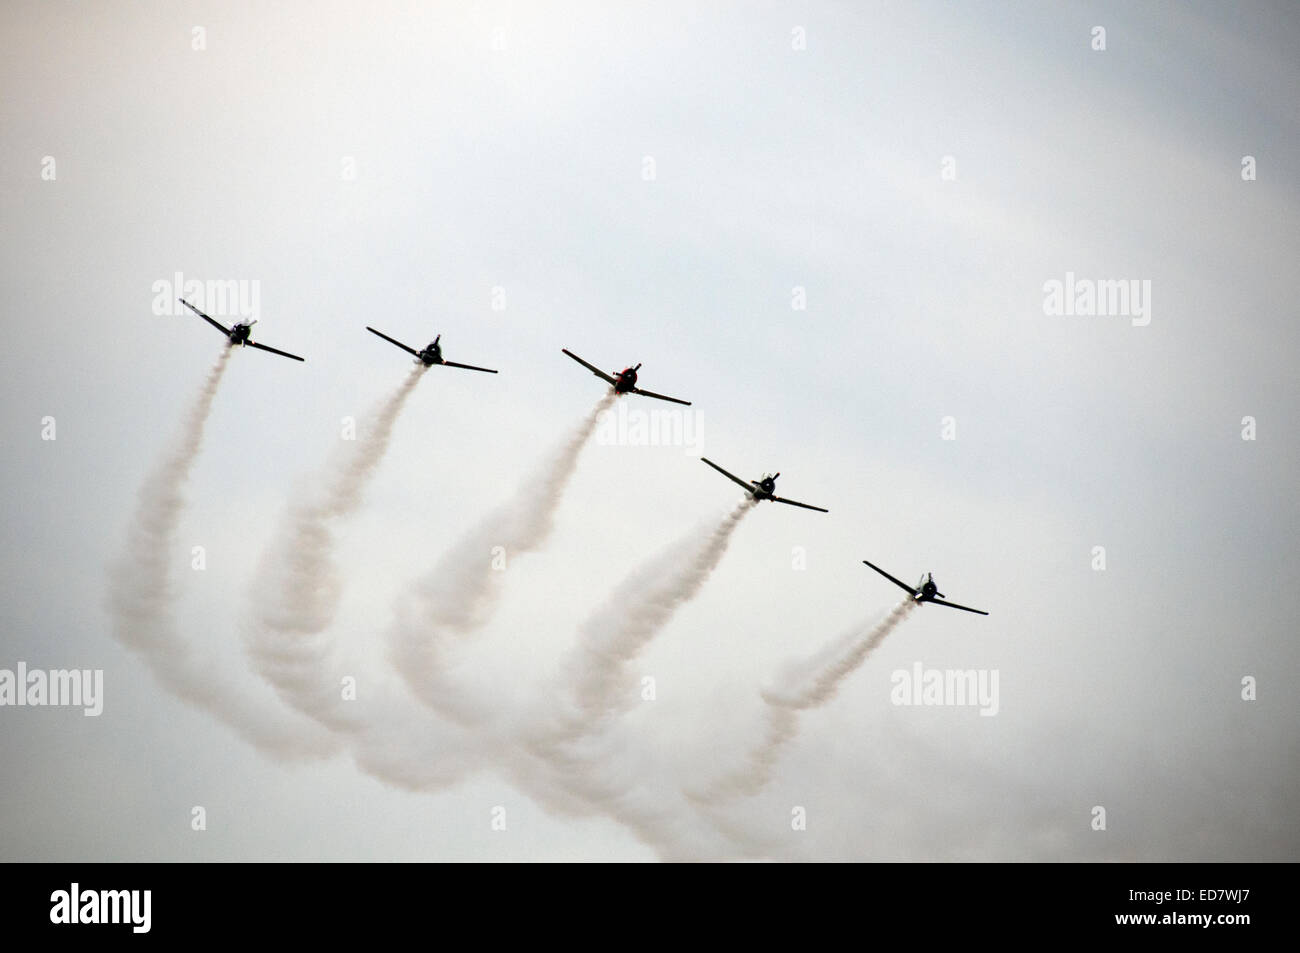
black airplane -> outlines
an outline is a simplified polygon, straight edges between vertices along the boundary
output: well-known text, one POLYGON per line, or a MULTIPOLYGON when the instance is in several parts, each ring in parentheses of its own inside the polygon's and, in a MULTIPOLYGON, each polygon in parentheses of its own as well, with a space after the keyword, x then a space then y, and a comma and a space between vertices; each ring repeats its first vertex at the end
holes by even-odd
POLYGON ((443 359, 439 342, 440 334, 423 350, 418 352, 368 325, 366 329, 413 355, 426 366, 437 365, 466 369, 497 374, 496 370, 448 361, 443 359))
POLYGON ((780 473, 770 475, 766 474, 758 481, 746 481, 732 474, 706 458, 701 458, 701 460, 739 485, 745 488, 755 501, 769 500, 821 512, 830 512, 826 509, 776 496, 774 494, 775 483, 780 473))
POLYGON ((944 594, 938 591, 932 577, 932 573, 926 573, 918 583, 919 588, 914 588, 907 585, 878 567, 863 559, 865 564, 903 589, 909 592, 915 602, 922 603, 927 602, 987 616, 988 612, 944 601, 943 600, 944 594))
POLYGON ((305 358, 252 341, 250 336, 251 327, 256 321, 234 323, 231 328, 227 328, 183 299, 179 299, 184 305, 228 337, 231 346, 249 346, 302 362, 305 358))
POLYGON ((619 394, 632 393, 689 406, 691 402, 647 391, 636 387, 637 373, 642 365, 629 366, 623 370, 607 374, 566 349, 562 348, 562 352, 613 386, 615 392, 619 394))

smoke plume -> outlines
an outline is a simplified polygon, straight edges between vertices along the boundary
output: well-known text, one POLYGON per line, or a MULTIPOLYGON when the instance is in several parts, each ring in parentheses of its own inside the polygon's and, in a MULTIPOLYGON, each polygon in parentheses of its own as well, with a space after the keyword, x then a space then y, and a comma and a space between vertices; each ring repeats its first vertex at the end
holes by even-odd
POLYGON ((183 423, 180 439, 148 476, 140 489, 123 554, 110 566, 108 604, 115 638, 144 659, 161 685, 188 704, 208 711, 263 751, 283 757, 302 758, 321 757, 331 752, 335 745, 328 735, 309 723, 285 718, 285 712, 245 695, 209 659, 201 657, 194 643, 177 632, 172 610, 176 594, 172 571, 178 525, 185 506, 183 490, 201 446, 204 430, 233 348, 227 345, 214 363, 183 423))
POLYGON ((319 488, 291 503, 258 568, 251 594, 254 617, 245 641, 258 670, 291 706, 334 728, 354 728, 355 707, 342 699, 340 689, 341 669, 334 664, 332 645, 322 634, 336 617, 341 595, 341 576, 334 558, 335 540, 333 522, 357 511, 366 485, 386 453, 396 420, 427 366, 418 363, 369 419, 369 424, 359 440, 346 443, 327 468, 327 474, 319 488))
POLYGON ((487 717, 492 699, 475 697, 446 674, 453 663, 454 639, 477 631, 490 619, 498 604, 503 571, 493 566, 493 559, 511 559, 540 548, 548 539, 556 512, 582 450, 594 432, 601 415, 618 396, 610 390, 595 405, 536 476, 524 482, 513 498, 461 538, 423 579, 414 584, 398 607, 396 621, 390 633, 390 659, 418 697, 435 709, 463 724, 479 723, 487 717))
POLYGON ((666 625, 681 606, 696 596, 721 560, 740 521, 757 503, 747 496, 716 525, 702 533, 697 529, 630 575, 580 629, 578 642, 561 666, 562 677, 555 695, 568 697, 572 706, 554 724, 555 740, 592 731, 607 716, 630 705, 635 697, 623 684, 626 663, 635 658, 666 625))
POLYGON ((906 599, 894 608, 883 620, 862 635, 862 627, 857 627, 826 650, 797 666, 788 666, 777 680, 777 684, 760 692, 765 703, 763 740, 750 751, 742 768, 716 782, 705 791, 690 793, 694 800, 708 803, 756 794, 768 784, 781 751, 797 734, 799 712, 822 706, 834 697, 840 686, 916 607, 914 600, 906 599))

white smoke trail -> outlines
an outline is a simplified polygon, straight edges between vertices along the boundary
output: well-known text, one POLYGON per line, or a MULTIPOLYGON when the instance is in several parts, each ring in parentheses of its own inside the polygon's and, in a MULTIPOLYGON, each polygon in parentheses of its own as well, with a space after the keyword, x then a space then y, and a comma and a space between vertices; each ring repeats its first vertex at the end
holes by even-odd
POLYGON ((666 776, 624 739, 610 735, 619 719, 639 698, 632 685, 625 685, 627 663, 637 656, 669 622, 680 607, 696 596, 719 564, 740 521, 756 504, 746 498, 714 525, 693 531, 633 572, 580 628, 578 640, 560 665, 557 676, 541 692, 540 701, 524 710, 510 737, 516 747, 511 765, 516 781, 550 811, 572 815, 601 814, 624 826, 667 860, 719 859, 737 855, 736 846, 712 825, 701 826, 696 807, 684 801, 680 792, 670 787, 651 792, 646 778, 666 776))
POLYGON ((377 408, 361 438, 344 446, 327 468, 329 474, 320 490, 292 503, 258 567, 251 593, 254 618, 246 634, 246 644, 257 669, 291 706, 332 728, 354 729, 357 706, 344 701, 339 690, 343 669, 334 664, 334 643, 322 636, 337 614, 341 593, 340 574, 334 560, 334 535, 331 523, 358 510, 364 489, 388 449, 395 421, 428 366, 418 362, 391 395, 377 408))
POLYGON ((688 792, 691 799, 704 804, 757 794, 769 783, 781 751, 798 733, 798 716, 801 711, 822 706, 832 699, 845 678, 853 672, 916 607, 914 600, 906 599, 864 635, 858 635, 862 627, 855 627, 848 650, 842 650, 843 639, 838 640, 828 649, 800 665, 787 667, 776 686, 759 692, 766 704, 763 740, 750 751, 743 766, 701 791, 688 792))
POLYGON ((362 438, 348 445, 329 465, 320 489, 290 506, 280 528, 262 560, 251 593, 254 615, 246 642, 258 670, 291 706, 345 737, 357 767, 384 783, 407 791, 432 792, 462 780, 469 767, 482 766, 484 755, 466 733, 433 723, 429 710, 414 700, 384 672, 362 674, 362 659, 340 659, 336 643, 325 635, 337 612, 342 591, 340 574, 334 562, 333 521, 351 516, 359 508, 365 487, 387 450, 397 418, 427 367, 419 363, 374 413, 362 438), (352 678, 356 695, 345 700, 341 690, 344 674, 352 678))
POLYGON ((229 350, 213 370, 187 423, 183 444, 145 485, 126 558, 113 574, 118 638, 144 654, 162 682, 183 698, 212 712, 262 749, 286 756, 325 755, 346 742, 361 769, 390 784, 413 791, 433 791, 462 780, 468 768, 502 768, 548 811, 575 816, 607 815, 669 860, 733 858, 753 836, 688 799, 672 781, 653 791, 646 781, 658 774, 636 747, 606 732, 620 708, 620 679, 627 661, 643 649, 679 607, 698 593, 724 553, 732 533, 752 501, 740 505, 702 540, 697 532, 634 576, 589 623, 567 666, 574 677, 559 713, 539 750, 536 731, 517 735, 503 723, 485 721, 486 711, 501 711, 501 698, 481 699, 464 690, 447 667, 447 636, 470 634, 490 620, 500 591, 489 561, 493 546, 505 546, 512 557, 542 546, 580 453, 615 396, 606 394, 545 467, 516 497, 459 542, 400 607, 389 653, 420 698, 475 729, 444 725, 408 697, 368 682, 369 699, 339 706, 336 658, 323 637, 337 609, 340 588, 332 557, 331 520, 356 512, 369 477, 383 455, 397 416, 423 368, 417 368, 379 410, 372 430, 349 452, 319 496, 293 506, 263 562, 254 594, 260 628, 250 647, 261 671, 292 705, 321 724, 289 725, 280 713, 254 705, 195 659, 192 646, 171 632, 168 551, 182 507, 181 489, 197 454, 203 430, 229 350))
POLYGON ((525 757, 518 748, 496 763, 506 768, 513 783, 549 814, 570 817, 604 817, 624 828, 664 860, 669 862, 727 860, 752 853, 752 849, 737 845, 755 841, 754 835, 746 831, 742 837, 726 830, 726 826, 704 816, 697 805, 688 802, 681 790, 666 782, 671 776, 659 773, 662 766, 631 755, 632 739, 621 739, 598 752, 574 758, 568 762, 525 757))
MULTIPOLYGON (((449 778, 457 769, 492 767, 505 771, 518 787, 549 813, 572 817, 604 816, 621 825, 667 860, 725 859, 744 851, 736 845, 755 841, 726 831, 708 819, 673 786, 650 792, 645 779, 661 775, 632 746, 607 738, 583 738, 612 721, 607 716, 618 709, 618 678, 624 665, 667 623, 676 609, 697 594, 724 554, 735 527, 755 503, 745 500, 703 536, 697 530, 629 579, 618 593, 586 625, 589 641, 573 650, 566 670, 581 676, 572 681, 563 678, 545 694, 546 702, 515 713, 518 722, 485 718, 485 701, 498 716, 504 714, 501 696, 485 700, 469 698, 445 668, 425 674, 438 689, 437 711, 447 711, 465 730, 450 743, 426 744, 430 751, 427 768, 438 764, 449 778), (619 626, 606 624, 612 615, 618 615, 619 626), (538 732, 537 721, 545 722, 549 729, 538 732)), ((386 780, 420 765, 395 738, 391 722, 374 740, 387 746, 379 756, 367 749, 363 768, 386 780)), ((558 503, 565 467, 571 468, 596 415, 609 405, 606 400, 570 440, 541 483, 551 486, 551 499, 558 503)), ((490 617, 491 594, 473 612, 458 612, 454 605, 441 615, 448 631, 471 631, 490 617)), ((468 554, 471 544, 486 557, 489 542, 511 525, 500 514, 484 523, 497 531, 476 530, 452 552, 468 554)), ((399 621, 398 635, 419 632, 420 615, 412 614, 399 621)), ((431 585, 408 601, 433 609, 431 585)), ((429 779, 421 778, 411 789, 430 789, 429 779)), ((539 546, 545 531, 527 538, 539 546)))
POLYGON ((537 475, 522 485, 514 497, 459 540, 424 578, 416 583, 397 607, 397 619, 389 635, 390 660, 422 702, 463 724, 481 723, 488 715, 490 699, 476 698, 446 674, 450 664, 448 636, 465 635, 483 627, 498 605, 502 572, 493 569, 491 562, 493 547, 501 547, 509 559, 540 548, 550 535, 555 513, 575 469, 579 454, 593 433, 601 416, 618 396, 611 390, 605 394, 537 475))
POLYGON ((625 664, 635 658, 664 627, 682 605, 695 597, 721 560, 740 521, 757 503, 752 497, 746 497, 702 536, 699 529, 671 546, 628 577, 579 630, 578 642, 561 666, 561 689, 552 698, 567 697, 573 707, 552 722, 551 741, 565 740, 594 730, 606 716, 629 707, 636 697, 620 684, 625 676, 625 664))
POLYGON ((212 367, 184 422, 180 440, 142 484, 123 554, 110 566, 108 603, 115 639, 141 656, 164 687, 185 702, 208 711, 261 750, 283 757, 304 758, 325 756, 335 747, 328 735, 307 722, 288 721, 277 707, 260 704, 242 693, 209 660, 200 658, 193 643, 178 634, 171 610, 176 595, 171 572, 179 520, 184 508, 183 490, 201 446, 204 429, 233 347, 226 345, 212 367))

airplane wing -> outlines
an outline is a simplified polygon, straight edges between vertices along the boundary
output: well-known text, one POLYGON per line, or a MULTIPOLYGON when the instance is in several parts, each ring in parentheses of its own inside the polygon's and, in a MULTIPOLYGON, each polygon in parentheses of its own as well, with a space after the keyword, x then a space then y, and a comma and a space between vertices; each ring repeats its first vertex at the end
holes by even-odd
POLYGON ((249 346, 263 350, 302 362, 306 360, 299 356, 258 343, 254 342, 250 340, 245 343, 249 346))
POLYGON ((638 388, 633 388, 633 393, 658 399, 677 403, 689 406, 691 402, 651 392, 638 388))
POLYGON ((603 379, 612 385, 616 385, 616 380, 612 377, 579 357, 566 349, 561 348, 563 352, 574 360, 590 370, 597 376, 603 379))
POLYGON ((229 337, 230 332, 229 329, 225 327, 183 299, 179 299, 183 304, 203 319, 221 331, 229 337))
POLYGON ((443 360, 442 364, 445 366, 466 369, 491 373, 498 373, 498 371, 490 369, 443 360))
POLYGON ((914 597, 918 595, 919 591, 907 585, 878 567, 863 559, 863 562, 883 576, 910 593, 914 597))
POLYGON ((975 609, 936 599, 928 600, 934 604, 962 610, 987 616, 989 613, 982 610, 975 609))
POLYGON ((774 496, 770 499, 777 502, 827 513, 830 512, 826 509, 784 498, 774 496))
POLYGON ((419 359, 419 353, 413 349, 371 327, 367 326, 367 330, 386 340, 411 354, 419 359))
POLYGON ((754 486, 751 482, 743 480, 730 473, 706 458, 701 457, 701 460, 739 485, 743 487, 748 491, 753 492, 754 486))

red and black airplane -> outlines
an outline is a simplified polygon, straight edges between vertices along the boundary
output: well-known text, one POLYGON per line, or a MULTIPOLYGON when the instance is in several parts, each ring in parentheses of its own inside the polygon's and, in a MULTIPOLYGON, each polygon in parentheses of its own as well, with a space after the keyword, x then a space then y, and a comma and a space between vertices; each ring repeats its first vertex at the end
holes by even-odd
POLYGON ((988 612, 944 601, 944 594, 938 591, 931 573, 926 573, 918 583, 918 589, 907 585, 878 567, 863 559, 865 564, 895 584, 911 594, 913 601, 920 603, 927 602, 987 616, 988 612))
POLYGON ((184 305, 228 337, 231 346, 249 346, 283 356, 301 362, 306 361, 302 357, 255 342, 250 339, 251 326, 257 322, 256 320, 236 323, 231 327, 227 328, 183 299, 179 299, 184 305))
POLYGON ((448 361, 443 359, 439 342, 440 334, 424 349, 418 352, 406 345, 371 327, 367 326, 367 330, 386 340, 411 354, 427 366, 439 365, 498 374, 496 370, 448 361))
POLYGON ((629 366, 623 370, 607 374, 566 349, 562 348, 562 352, 613 386, 614 391, 619 394, 632 393, 689 406, 692 402, 651 392, 637 387, 637 373, 642 365, 629 366))
POLYGON ((732 474, 706 458, 701 457, 702 461, 748 491, 755 501, 769 500, 821 512, 830 512, 826 509, 776 496, 774 494, 775 483, 780 474, 764 474, 759 481, 746 481, 732 474))

